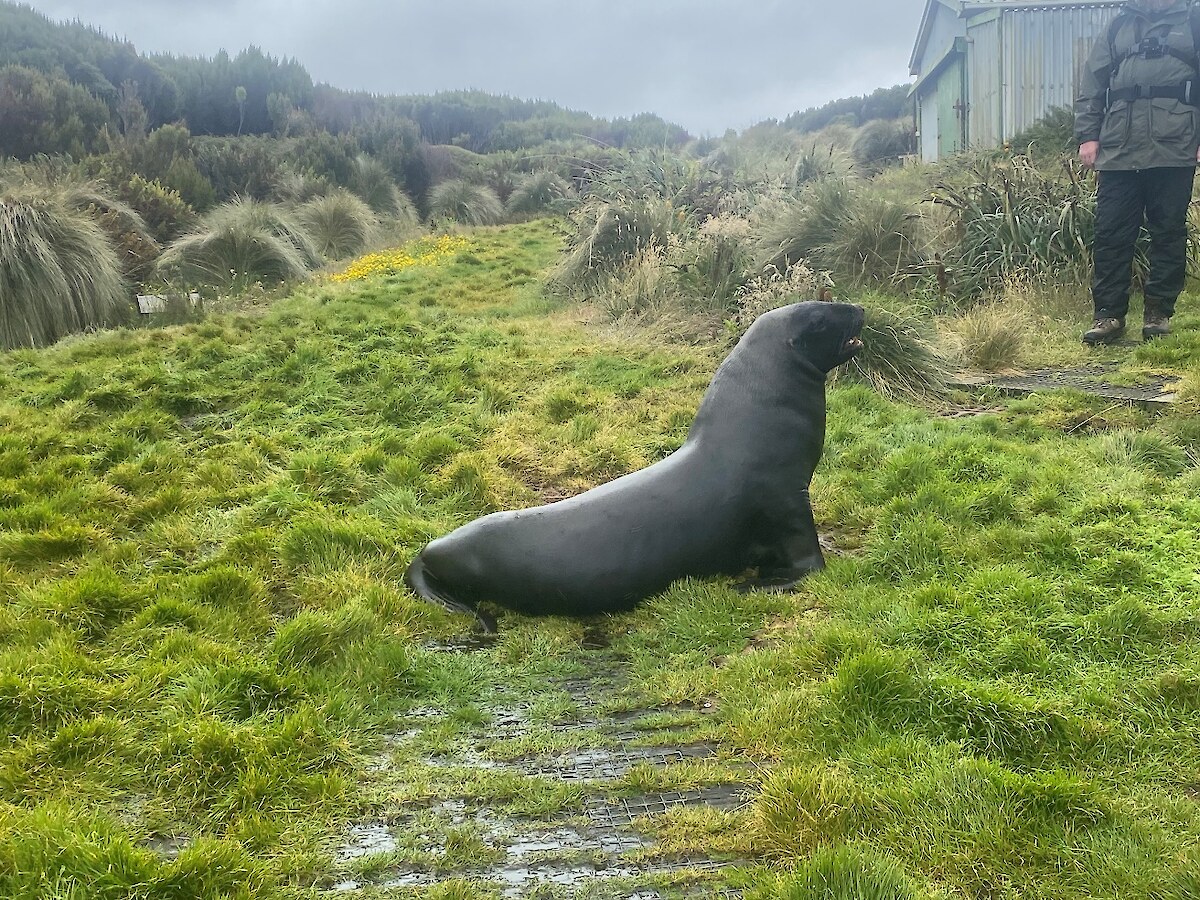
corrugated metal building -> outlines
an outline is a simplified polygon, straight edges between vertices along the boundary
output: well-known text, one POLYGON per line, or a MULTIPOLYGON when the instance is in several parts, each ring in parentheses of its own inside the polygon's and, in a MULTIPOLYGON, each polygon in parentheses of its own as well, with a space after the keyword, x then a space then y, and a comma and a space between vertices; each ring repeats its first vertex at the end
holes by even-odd
POLYGON ((919 152, 927 162, 967 148, 997 146, 1042 118, 1051 108, 1072 105, 1084 63, 1095 39, 1103 34, 1124 0, 965 0, 928 0, 910 63, 910 71, 917 79, 914 86, 919 152))

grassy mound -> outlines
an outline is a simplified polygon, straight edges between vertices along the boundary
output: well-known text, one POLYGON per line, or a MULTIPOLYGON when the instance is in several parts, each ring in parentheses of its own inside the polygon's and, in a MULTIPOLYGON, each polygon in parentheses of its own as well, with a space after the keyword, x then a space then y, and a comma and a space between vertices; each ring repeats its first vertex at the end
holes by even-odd
POLYGON ((465 225, 492 225, 500 222, 504 215, 504 206, 493 189, 461 179, 451 179, 437 184, 430 192, 428 202, 430 218, 445 219, 465 225))

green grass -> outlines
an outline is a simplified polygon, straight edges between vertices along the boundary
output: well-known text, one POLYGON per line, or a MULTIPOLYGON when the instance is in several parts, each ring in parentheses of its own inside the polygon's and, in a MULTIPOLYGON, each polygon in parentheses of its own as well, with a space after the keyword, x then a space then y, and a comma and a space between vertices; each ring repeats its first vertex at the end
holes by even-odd
MULTIPOLYGON (((573 673, 586 623, 502 616, 499 642, 473 655, 431 652, 422 643, 464 631, 468 623, 415 601, 399 583, 405 563, 426 540, 483 513, 568 494, 654 462, 680 445, 719 352, 586 327, 577 309, 549 307, 537 284, 560 250, 554 224, 542 221, 471 233, 472 248, 450 263, 349 285, 307 284, 264 313, 234 312, 172 329, 105 332, 43 350, 0 354, 0 724, 0 895, 30 897, 310 897, 331 884, 334 853, 347 823, 462 796, 509 814, 544 816, 579 810, 580 786, 503 771, 424 766, 417 756, 485 737, 496 698, 529 701, 531 732, 493 750, 508 757, 564 748, 548 726, 582 713, 551 681, 573 673), (376 771, 370 761, 397 716, 428 706, 445 714, 376 771), (161 839, 185 839, 177 858, 153 850, 161 839)), ((694 853, 733 853, 750 864, 728 876, 758 898, 1192 898, 1200 892, 1200 506, 1199 431, 1186 411, 1154 416, 1064 393, 1003 402, 993 415, 950 421, 842 381, 830 391, 826 454, 812 487, 817 520, 845 551, 792 594, 738 594, 722 581, 679 583, 635 612, 600 621, 631 684, 606 704, 712 702, 710 716, 663 715, 676 728, 719 743, 722 757, 664 773, 637 769, 612 790, 626 794, 726 779, 725 762, 741 761, 754 798, 747 808, 706 821, 682 811, 653 826, 661 847, 694 853)), ((429 862, 450 874, 493 851, 470 826, 419 820, 438 839, 403 838, 395 858, 429 862)), ((1184 314, 1179 335, 1123 354, 1125 365, 1196 371, 1200 348, 1184 314)), ((492 897, 487 889, 455 880, 419 897, 492 897)))

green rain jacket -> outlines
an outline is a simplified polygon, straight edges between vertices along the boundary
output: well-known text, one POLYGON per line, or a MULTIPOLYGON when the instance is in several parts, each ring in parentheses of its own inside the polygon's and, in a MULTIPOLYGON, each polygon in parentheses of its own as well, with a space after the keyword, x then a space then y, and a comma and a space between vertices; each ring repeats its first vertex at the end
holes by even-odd
POLYGON ((1096 164, 1097 170, 1137 170, 1146 168, 1195 166, 1200 137, 1200 73, 1191 18, 1195 15, 1188 0, 1179 0, 1160 14, 1151 12, 1132 0, 1093 46, 1082 77, 1080 94, 1075 105, 1075 136, 1080 143, 1093 140, 1101 142, 1096 164))

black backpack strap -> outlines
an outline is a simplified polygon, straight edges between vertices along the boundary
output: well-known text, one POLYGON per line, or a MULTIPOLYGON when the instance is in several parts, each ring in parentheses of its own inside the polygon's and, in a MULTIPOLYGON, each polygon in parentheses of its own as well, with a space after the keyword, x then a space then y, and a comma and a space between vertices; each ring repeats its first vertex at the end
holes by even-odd
POLYGON ((1189 80, 1178 85, 1156 86, 1148 86, 1136 85, 1130 88, 1110 89, 1106 92, 1106 104, 1110 106, 1117 101, 1131 101, 1141 99, 1154 99, 1159 98, 1174 99, 1189 105, 1200 105, 1200 88, 1195 80, 1189 80))
POLYGON ((1124 59, 1117 61, 1116 36, 1121 26, 1123 18, 1128 14, 1123 8, 1110 22, 1106 34, 1106 38, 1110 51, 1110 63, 1108 67, 1097 72, 1097 77, 1105 87, 1116 73, 1124 59))
POLYGON ((1191 34, 1193 42, 1193 58, 1191 62, 1200 74, 1200 15, 1197 4, 1194 0, 1189 4, 1189 21, 1191 34))
MULTIPOLYGON (((1197 73, 1197 77, 1176 85, 1135 86, 1121 89, 1107 89, 1105 95, 1105 107, 1109 107, 1114 101, 1162 98, 1176 99, 1189 105, 1200 106, 1200 2, 1192 0, 1188 9, 1188 18, 1193 45, 1191 54, 1168 46, 1160 46, 1159 52, 1174 57, 1189 66, 1197 73)), ((1141 17, 1137 18, 1134 43, 1129 52, 1117 59, 1115 44, 1116 35, 1122 24, 1123 11, 1117 15, 1109 25, 1108 36, 1111 57, 1114 61, 1108 72, 1109 82, 1126 60, 1141 53, 1144 34, 1144 24, 1141 17)))
MULTIPOLYGON (((1107 31, 1107 36, 1112 62, 1106 71, 1099 73, 1107 76, 1106 81, 1110 82, 1127 60, 1145 52, 1145 20, 1140 16, 1134 16, 1135 30, 1133 43, 1123 55, 1118 56, 1116 46, 1116 36, 1126 16, 1131 15, 1130 11, 1123 9, 1111 21, 1107 31)), ((1200 12, 1196 0, 1191 1, 1188 8, 1188 18, 1192 43, 1192 50, 1190 54, 1160 42, 1155 38, 1151 38, 1156 47, 1155 52, 1159 54, 1172 56, 1190 67, 1200 75, 1200 12)))

